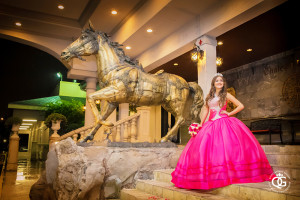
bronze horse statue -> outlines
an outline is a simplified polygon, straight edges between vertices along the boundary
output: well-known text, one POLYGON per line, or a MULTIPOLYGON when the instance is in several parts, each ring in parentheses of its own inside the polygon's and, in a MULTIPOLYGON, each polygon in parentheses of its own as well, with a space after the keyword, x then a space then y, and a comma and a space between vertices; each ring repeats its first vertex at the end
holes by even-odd
POLYGON ((92 140, 97 131, 102 125, 109 126, 113 126, 113 123, 106 121, 107 117, 113 112, 120 103, 128 103, 140 106, 161 105, 164 109, 172 114, 175 118, 175 125, 168 132, 166 136, 161 139, 163 143, 176 136, 178 128, 184 123, 200 122, 200 112, 203 105, 203 92, 200 86, 194 82, 187 83, 184 79, 174 74, 164 73, 150 74, 145 72, 143 68, 136 60, 132 60, 124 54, 123 50, 117 42, 112 42, 107 34, 99 31, 95 31, 90 22, 89 28, 82 31, 82 35, 61 53, 61 59, 68 61, 75 57, 82 59, 81 56, 96 55, 97 63, 99 84, 101 89, 86 96, 96 120, 96 124, 87 137, 80 142, 85 142, 88 140, 92 140), (100 100, 105 102, 101 109, 101 113, 98 112, 95 101, 100 100))

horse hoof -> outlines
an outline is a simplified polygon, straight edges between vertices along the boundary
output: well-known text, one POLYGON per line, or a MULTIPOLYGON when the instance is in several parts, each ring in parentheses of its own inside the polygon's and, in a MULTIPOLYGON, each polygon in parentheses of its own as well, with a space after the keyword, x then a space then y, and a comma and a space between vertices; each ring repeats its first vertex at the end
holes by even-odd
POLYGON ((94 137, 93 135, 89 135, 85 138, 86 142, 88 140, 92 141, 94 137))
POLYGON ((107 121, 100 121, 100 125, 101 124, 105 126, 111 127, 115 125, 111 122, 107 121))
POLYGON ((86 142, 83 138, 82 140, 79 140, 78 143, 82 144, 86 142))
POLYGON ((168 139, 166 138, 162 138, 161 141, 161 143, 164 143, 168 141, 168 139))

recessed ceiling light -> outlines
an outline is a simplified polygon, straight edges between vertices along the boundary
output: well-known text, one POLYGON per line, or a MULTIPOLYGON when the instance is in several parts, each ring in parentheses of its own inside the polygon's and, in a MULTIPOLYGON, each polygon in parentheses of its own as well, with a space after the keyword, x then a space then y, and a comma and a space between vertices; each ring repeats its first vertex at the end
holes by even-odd
POLYGON ((220 41, 216 44, 221 45, 223 45, 223 43, 224 42, 220 41))
POLYGON ((246 50, 249 52, 254 51, 250 48, 246 50))
POLYGON ((62 5, 58 5, 58 8, 62 10, 64 9, 64 6, 62 5))
POLYGON ((15 25, 20 27, 21 26, 23 25, 19 22, 16 22, 15 25))
POLYGON ((175 66, 176 66, 180 65, 177 63, 172 64, 175 66))
POLYGON ((132 48, 129 46, 124 47, 129 50, 130 49, 132 48))
POLYGON ((153 30, 149 28, 150 29, 147 29, 148 34, 149 33, 153 32, 153 30))
POLYGON ((118 12, 115 10, 113 10, 112 9, 111 14, 116 15, 118 12))

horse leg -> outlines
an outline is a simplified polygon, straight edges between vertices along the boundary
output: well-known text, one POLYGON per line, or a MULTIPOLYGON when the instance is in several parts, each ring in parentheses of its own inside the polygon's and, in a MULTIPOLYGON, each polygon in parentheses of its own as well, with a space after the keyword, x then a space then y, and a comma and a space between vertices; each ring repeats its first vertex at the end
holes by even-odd
POLYGON ((112 122, 105 121, 108 116, 113 112, 116 107, 116 103, 110 103, 110 101, 114 102, 116 100, 116 96, 120 93, 119 92, 116 88, 112 87, 107 87, 88 95, 88 102, 90 103, 91 107, 96 109, 97 110, 93 112, 96 118, 96 125, 88 135, 88 136, 81 141, 79 142, 85 142, 88 140, 92 140, 94 136, 98 130, 102 125, 110 126, 114 126, 112 122), (100 115, 95 103, 95 100, 104 100, 106 101, 101 110, 101 115, 100 115))
MULTIPOLYGON (((101 112, 102 110, 104 111, 100 113, 103 113, 102 118, 103 119, 105 119, 115 110, 116 106, 116 105, 112 103, 108 103, 108 102, 102 106, 101 109, 102 109, 101 112)), ((88 140, 93 140, 94 136, 98 130, 103 124, 103 121, 101 124, 100 122, 96 124, 96 125, 88 135, 81 141, 80 142, 82 143, 87 141, 88 140)), ((106 124, 113 124, 113 123, 105 121, 106 124)))
POLYGON ((168 131, 167 135, 162 138, 161 141, 162 142, 166 142, 171 138, 175 137, 176 134, 181 124, 185 121, 181 113, 180 115, 179 112, 182 109, 177 110, 171 109, 173 108, 169 105, 163 104, 165 105, 162 105, 164 109, 168 112, 170 112, 174 117, 175 115, 175 125, 170 129, 172 130, 168 131))
POLYGON ((176 134, 180 126, 185 122, 184 113, 184 109, 189 95, 189 91, 183 91, 181 94, 180 98, 176 99, 174 99, 168 103, 164 104, 163 107, 169 112, 175 116, 175 124, 167 134, 167 135, 162 138, 161 141, 162 142, 166 142, 170 139, 168 138, 173 138, 176 134))
POLYGON ((178 130, 181 124, 184 123, 185 120, 184 119, 182 116, 180 116, 176 119, 175 124, 167 134, 167 135, 162 138, 161 141, 162 142, 167 142, 170 138, 174 137, 178 130))

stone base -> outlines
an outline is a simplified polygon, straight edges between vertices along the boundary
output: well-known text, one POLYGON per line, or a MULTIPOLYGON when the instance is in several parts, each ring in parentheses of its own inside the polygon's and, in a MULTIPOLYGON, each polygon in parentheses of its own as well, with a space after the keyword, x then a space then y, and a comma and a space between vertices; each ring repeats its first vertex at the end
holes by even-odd
POLYGON ((58 143, 53 150, 48 153, 48 158, 46 162, 47 183, 51 185, 57 199, 104 199, 119 198, 121 188, 135 188, 137 179, 154 179, 153 171, 159 169, 167 169, 176 167, 177 162, 182 151, 182 149, 173 144, 166 144, 134 143, 135 147, 128 147, 123 143, 113 143, 116 147, 94 146, 88 146, 84 147, 76 145, 73 139, 69 138, 58 143), (159 146, 164 145, 165 147, 159 146))

